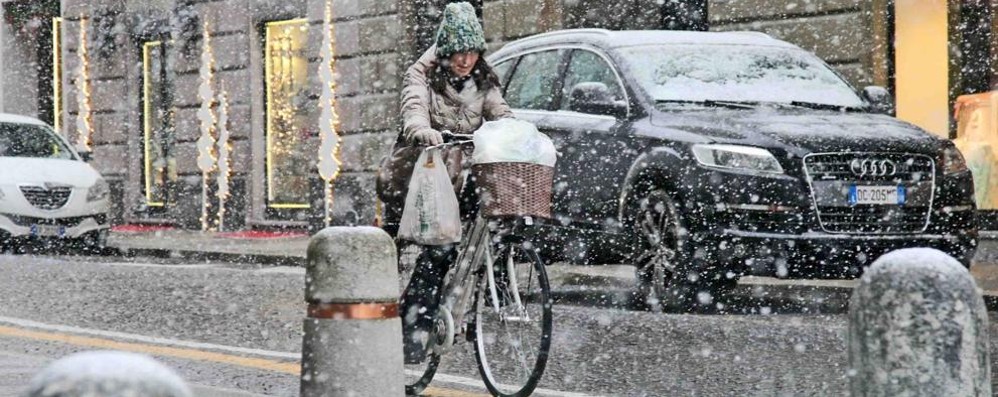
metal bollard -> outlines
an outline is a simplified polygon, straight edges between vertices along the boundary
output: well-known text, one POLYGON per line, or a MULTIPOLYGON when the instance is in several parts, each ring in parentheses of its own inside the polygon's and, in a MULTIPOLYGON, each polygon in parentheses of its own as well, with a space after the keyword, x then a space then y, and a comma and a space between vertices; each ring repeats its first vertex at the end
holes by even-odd
POLYGON ((398 282, 396 252, 393 239, 381 229, 372 227, 329 227, 312 237, 307 252, 305 299, 308 304, 307 317, 304 322, 301 383, 301 397, 331 396, 404 396, 404 388, 401 323, 398 314, 398 282))
POLYGON ((880 258, 866 271, 850 300, 848 337, 849 371, 851 395, 855 397, 903 396, 991 396, 987 315, 983 300, 971 275, 957 260, 935 249, 916 248, 895 251, 880 258))
POLYGON ((71 355, 56 361, 35 375, 23 397, 84 397, 95 396, 114 397, 137 396, 178 397, 189 397, 193 395, 185 383, 173 370, 145 355, 116 351, 91 351, 71 355))

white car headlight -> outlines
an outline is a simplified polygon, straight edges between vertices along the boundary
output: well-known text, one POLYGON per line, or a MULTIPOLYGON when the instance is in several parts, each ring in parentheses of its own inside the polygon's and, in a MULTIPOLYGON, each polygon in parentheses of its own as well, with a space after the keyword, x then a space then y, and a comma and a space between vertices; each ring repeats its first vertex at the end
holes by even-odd
POLYGON ((87 200, 89 202, 97 201, 105 199, 109 196, 110 191, 109 187, 107 183, 104 179, 99 179, 88 189, 87 200))
POLYGON ((943 174, 951 174, 961 172, 968 170, 967 164, 961 152, 955 147, 949 147, 944 150, 942 156, 943 174))
POLYGON ((781 166, 773 154, 767 150, 760 148, 748 146, 712 144, 694 145, 692 149, 697 161, 705 166, 757 172, 782 174, 784 172, 781 166))

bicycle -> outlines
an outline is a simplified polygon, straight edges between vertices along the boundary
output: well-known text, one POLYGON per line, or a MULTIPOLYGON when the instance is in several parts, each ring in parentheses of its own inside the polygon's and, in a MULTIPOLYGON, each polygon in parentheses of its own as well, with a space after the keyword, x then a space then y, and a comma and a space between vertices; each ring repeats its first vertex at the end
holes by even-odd
MULTIPOLYGON (((463 337, 474 346, 479 372, 486 387, 493 396, 529 396, 536 387, 545 369, 551 343, 552 323, 552 300, 546 270, 532 242, 539 220, 531 215, 490 216, 485 214, 487 206, 484 202, 474 220, 466 226, 455 260, 446 274, 440 306, 430 333, 427 359, 419 365, 406 365, 406 391, 407 395, 417 395, 430 384, 444 355, 463 337)), ((414 267, 416 254, 400 246, 400 281, 404 289, 414 267)), ((427 148, 427 150, 454 145, 471 145, 470 135, 448 135, 456 141, 427 148)))

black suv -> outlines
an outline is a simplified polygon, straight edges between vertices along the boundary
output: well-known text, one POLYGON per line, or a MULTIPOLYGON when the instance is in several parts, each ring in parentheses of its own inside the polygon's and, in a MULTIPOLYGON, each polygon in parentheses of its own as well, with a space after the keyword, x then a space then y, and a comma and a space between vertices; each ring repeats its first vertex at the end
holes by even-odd
POLYGON ((645 286, 658 297, 689 305, 708 304, 714 294, 734 284, 740 275, 836 278, 854 276, 884 252, 905 247, 935 247, 969 265, 977 240, 972 178, 959 151, 949 142, 892 116, 892 98, 882 87, 867 87, 859 93, 816 56, 795 46, 756 32, 613 31, 585 29, 550 32, 509 43, 488 58, 505 84, 505 96, 517 117, 534 123, 554 140, 559 150, 553 207, 556 219, 546 232, 545 255, 581 263, 634 263, 645 286))

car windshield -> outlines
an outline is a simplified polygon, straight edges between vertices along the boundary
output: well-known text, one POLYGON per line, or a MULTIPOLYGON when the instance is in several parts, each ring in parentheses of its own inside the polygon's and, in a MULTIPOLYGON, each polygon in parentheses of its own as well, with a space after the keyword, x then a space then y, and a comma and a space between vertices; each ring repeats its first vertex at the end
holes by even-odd
POLYGON ((620 50, 636 80, 656 102, 701 102, 708 101, 781 103, 792 104, 811 104, 857 108, 865 105, 852 88, 815 56, 802 50, 778 47, 735 45, 695 45, 658 45, 628 46, 620 50))
POLYGON ((67 159, 74 159, 72 152, 49 128, 43 126, 12 123, 0 123, 0 157, 21 157, 67 159))

